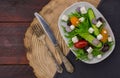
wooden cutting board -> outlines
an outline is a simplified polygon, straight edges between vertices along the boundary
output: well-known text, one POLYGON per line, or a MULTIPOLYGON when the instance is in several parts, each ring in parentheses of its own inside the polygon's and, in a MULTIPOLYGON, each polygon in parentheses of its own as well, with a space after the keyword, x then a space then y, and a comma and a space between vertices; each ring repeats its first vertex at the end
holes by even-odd
MULTIPOLYGON (((51 58, 48 54, 46 48, 45 50, 45 46, 42 43, 42 41, 38 40, 36 36, 32 34, 31 27, 35 25, 37 23, 39 24, 37 20, 36 19, 35 17, 33 20, 33 21, 27 30, 25 34, 24 43, 24 44, 27 49, 27 58, 29 61, 30 66, 34 69, 34 74, 35 72, 36 77, 41 78, 53 78, 56 72, 56 68, 54 63, 51 58), (31 48, 33 49, 30 49, 31 48)), ((53 32, 61 47, 61 48, 65 55, 67 55, 69 51, 69 49, 66 45, 61 36, 57 25, 59 16, 63 11, 63 10, 72 4, 76 2, 85 1, 89 2, 95 6, 97 6, 100 0, 51 0, 39 13, 44 17, 49 24, 51 29, 52 29, 53 32)), ((49 40, 47 36, 46 37, 45 41, 46 39, 47 44, 55 56, 57 60, 60 64, 62 63, 59 57, 59 55, 53 46, 53 45, 49 40)))

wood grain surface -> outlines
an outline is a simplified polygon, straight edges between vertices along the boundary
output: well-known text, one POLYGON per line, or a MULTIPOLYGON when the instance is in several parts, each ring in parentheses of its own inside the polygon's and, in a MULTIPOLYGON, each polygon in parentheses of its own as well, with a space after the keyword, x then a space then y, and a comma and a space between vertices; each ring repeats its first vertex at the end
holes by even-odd
POLYGON ((24 0, 0 0, 0 44, 1 42, 0 47, 0 64, 28 64, 28 60, 26 58, 26 49, 24 48, 24 44, 23 40, 25 32, 30 24, 30 23, 32 20, 34 16, 33 13, 42 9, 43 6, 49 2, 49 0, 28 0, 30 1, 24 0))
POLYGON ((30 24, 34 16, 33 13, 42 9, 42 7, 46 5, 50 0, 0 0, 0 78, 36 78, 33 73, 33 72, 32 68, 28 65, 28 61, 26 57, 26 50, 24 46, 23 40, 25 32, 30 24))
POLYGON ((24 64, 28 63, 28 62, 25 56, 26 56, 25 51, 25 49, 23 45, 23 39, 22 39, 24 36, 24 34, 29 24, 30 23, 16 23, 18 24, 14 23, 0 23, 0 44, 1 42, 0 46, 1 44, 0 49, 0 64, 24 64))
MULTIPOLYGON (((26 49, 27 48, 31 48, 31 50, 28 50, 27 55, 27 57, 29 61, 30 66, 34 69, 34 71, 35 75, 39 78, 53 78, 55 74, 56 70, 55 66, 53 62, 48 54, 46 48, 45 50, 45 46, 42 43, 42 41, 38 40, 36 36, 32 34, 31 27, 35 25, 35 24, 39 22, 34 18, 34 19, 30 26, 27 30, 26 32, 24 41, 26 49)), ((69 51, 69 49, 66 45, 61 36, 57 25, 59 15, 63 12, 63 10, 72 4, 76 2, 82 1, 86 1, 89 2, 95 6, 97 6, 99 2, 99 0, 71 0, 51 0, 40 12, 40 13, 46 20, 49 24, 55 36, 59 43, 64 54, 67 55, 69 51)), ((45 39, 51 50, 59 63, 62 63, 58 53, 55 49, 52 44, 49 40, 47 36, 46 35, 46 39, 45 39)))
POLYGON ((0 22, 6 22, 4 23, 9 22, 9 23, 14 22, 25 22, 23 23, 28 22, 30 23, 31 22, 33 17, 34 17, 33 13, 36 11, 37 11, 41 10, 43 6, 49 2, 51 0, 0 0, 0 14, 1 12, 0 17, 0 22))
POLYGON ((36 78, 33 72, 31 71, 33 71, 32 68, 27 65, 0 65, 0 78, 36 78))

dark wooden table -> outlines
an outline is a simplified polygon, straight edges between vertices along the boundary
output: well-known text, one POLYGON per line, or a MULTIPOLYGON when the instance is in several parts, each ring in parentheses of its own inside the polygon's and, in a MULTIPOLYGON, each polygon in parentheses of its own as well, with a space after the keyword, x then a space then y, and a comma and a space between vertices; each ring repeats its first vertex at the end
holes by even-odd
POLYGON ((39 12, 42 8, 43 6, 47 4, 50 0, 0 0, 0 78, 35 78, 32 68, 28 65, 28 60, 26 58, 26 52, 24 46, 23 40, 25 32, 27 28, 30 24, 32 20, 34 17, 34 12, 39 12))

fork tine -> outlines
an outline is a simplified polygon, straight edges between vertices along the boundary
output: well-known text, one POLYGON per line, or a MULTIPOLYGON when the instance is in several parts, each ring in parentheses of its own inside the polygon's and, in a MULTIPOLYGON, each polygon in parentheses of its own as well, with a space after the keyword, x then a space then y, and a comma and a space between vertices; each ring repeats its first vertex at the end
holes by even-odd
POLYGON ((35 36, 39 36, 37 32, 36 34, 36 29, 34 25, 32 28, 33 32, 37 35, 35 36))
POLYGON ((42 34, 43 33, 45 32, 43 31, 42 27, 41 27, 37 24, 36 24, 39 30, 41 30, 42 34))
POLYGON ((36 35, 37 36, 39 37, 40 36, 43 34, 44 34, 44 32, 41 27, 37 24, 35 24, 32 28, 32 30, 36 35))
POLYGON ((44 33, 41 27, 37 24, 36 23, 36 28, 38 31, 39 35, 45 34, 44 33))
POLYGON ((37 31, 35 24, 32 28, 32 31, 37 35, 35 36, 39 37, 38 30, 37 31))

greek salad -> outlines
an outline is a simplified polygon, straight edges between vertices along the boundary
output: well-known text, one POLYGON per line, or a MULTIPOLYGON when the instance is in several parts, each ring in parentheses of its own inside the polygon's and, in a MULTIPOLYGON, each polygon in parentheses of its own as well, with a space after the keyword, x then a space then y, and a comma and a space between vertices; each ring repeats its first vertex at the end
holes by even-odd
POLYGON ((63 28, 63 29, 66 34, 64 35, 68 40, 68 45, 70 48, 74 48, 74 51, 76 55, 77 59, 86 60, 90 60, 94 58, 101 59, 104 54, 105 53, 109 51, 113 45, 114 43, 113 38, 111 37, 109 32, 105 26, 105 22, 106 23, 102 17, 96 18, 95 14, 92 8, 85 9, 87 8, 83 6, 81 7, 77 7, 74 12, 72 12, 67 15, 62 15, 61 21, 67 24, 61 27, 63 28))

